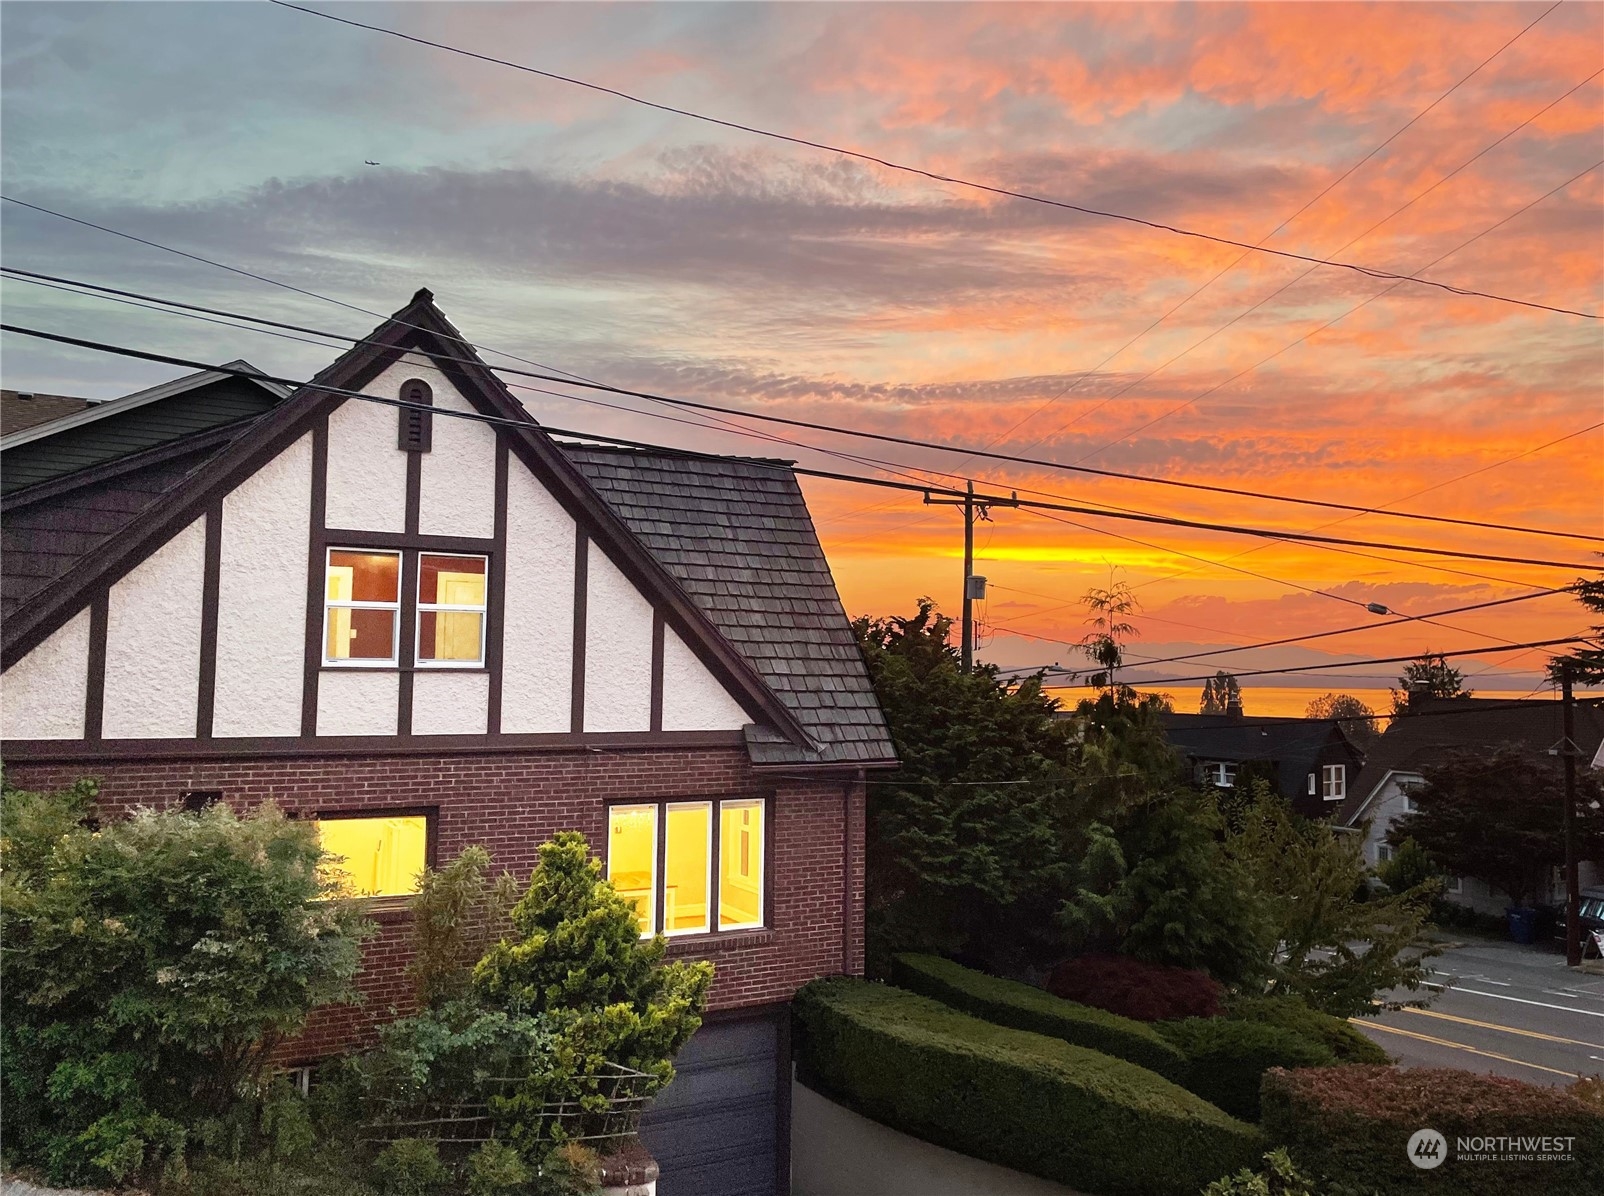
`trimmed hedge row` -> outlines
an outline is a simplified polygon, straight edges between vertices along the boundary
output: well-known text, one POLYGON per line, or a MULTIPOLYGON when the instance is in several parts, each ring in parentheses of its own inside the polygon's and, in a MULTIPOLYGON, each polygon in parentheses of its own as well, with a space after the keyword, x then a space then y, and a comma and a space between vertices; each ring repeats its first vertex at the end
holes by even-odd
POLYGON ((1255 1163, 1266 1147, 1262 1134, 1160 1076, 1139 1066, 1054 1038, 993 1024, 904 990, 844 977, 814 981, 799 991, 793 1004, 801 1081, 885 1125, 966 1154, 1106 1196, 1193 1196, 1209 1181, 1255 1163))
MULTIPOLYGON (((1593 1196, 1604 1191, 1604 1112, 1565 1091, 1451 1069, 1400 1069, 1368 1065, 1268 1073, 1263 1086, 1264 1126, 1272 1139, 1285 1147, 1315 1182, 1337 1189, 1382 1195, 1443 1192, 1466 1196, 1593 1196), (1483 1139, 1491 1136, 1569 1138, 1572 1161, 1501 1161, 1457 1158, 1460 1138, 1483 1139), (1423 1170, 1411 1163, 1406 1150, 1411 1135, 1425 1127, 1445 1136, 1447 1159, 1435 1169, 1423 1170)), ((1494 1155, 1519 1152, 1482 1143, 1479 1149, 1494 1155)))
POLYGON ((1310 1008, 1302 999, 1294 996, 1235 998, 1229 1005, 1226 1016, 1235 1020, 1277 1026, 1295 1032, 1312 1041, 1323 1043, 1340 1063, 1387 1065, 1392 1061, 1385 1050, 1348 1021, 1310 1008))
POLYGON ((1184 1085, 1187 1063, 1184 1054, 1149 1025, 1057 997, 1029 985, 993 977, 936 956, 903 953, 892 960, 892 980, 896 985, 995 1023, 1056 1038, 1126 1060, 1184 1085))
POLYGON ((1332 1052, 1320 1042, 1279 1026, 1218 1018, 1190 1018, 1177 1021, 1156 1023, 1154 1028, 1183 1053, 1189 1063, 1184 1086, 1234 1116, 1254 1122, 1260 1119, 1260 1088, 1265 1073, 1273 1068, 1305 1068, 1330 1066, 1336 1061, 1332 1052))

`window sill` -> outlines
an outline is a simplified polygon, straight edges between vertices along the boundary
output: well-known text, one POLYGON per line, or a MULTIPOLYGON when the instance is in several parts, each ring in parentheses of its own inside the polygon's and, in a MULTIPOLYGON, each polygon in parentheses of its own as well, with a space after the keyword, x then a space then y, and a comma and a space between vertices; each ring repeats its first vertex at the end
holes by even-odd
POLYGON ((332 665, 326 663, 320 666, 320 673, 397 673, 408 672, 416 674, 423 673, 454 673, 485 674, 489 672, 488 666, 482 664, 458 666, 410 666, 404 667, 392 664, 364 666, 350 665, 332 665))
POLYGON ((684 936, 668 939, 667 956, 672 957, 697 956, 772 944, 776 939, 776 932, 770 928, 755 929, 709 934, 684 936))
POLYGON ((411 906, 413 895, 400 896, 360 897, 352 899, 360 912, 380 925, 389 925, 410 921, 412 917, 411 906))

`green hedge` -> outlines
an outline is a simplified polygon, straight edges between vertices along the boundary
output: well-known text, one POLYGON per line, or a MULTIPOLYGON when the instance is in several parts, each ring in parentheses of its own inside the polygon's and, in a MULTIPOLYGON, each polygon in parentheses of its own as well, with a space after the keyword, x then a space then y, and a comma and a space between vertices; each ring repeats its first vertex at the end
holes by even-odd
POLYGON ((1392 1061, 1384 1050, 1349 1021, 1312 1009, 1300 998, 1293 996, 1238 998, 1230 1003, 1226 1016, 1236 1020, 1278 1026, 1325 1045, 1340 1063, 1387 1065, 1392 1061))
POLYGON ((1272 1068, 1307 1068, 1333 1065, 1335 1057, 1328 1048, 1293 1031, 1276 1026, 1221 1018, 1191 1018, 1170 1022, 1155 1023, 1155 1028, 1184 1053, 1189 1064, 1184 1086, 1236 1117, 1256 1122, 1260 1116, 1260 1089, 1264 1074, 1272 1068))
POLYGON ((801 1081, 885 1125, 960 1152, 1104 1196, 1194 1196, 1207 1182, 1256 1162, 1266 1146, 1261 1133, 1149 1070, 1059 1039, 992 1024, 904 990, 841 976, 813 982, 798 992, 794 1005, 801 1081))
POLYGON ((904 953, 893 958, 892 977, 895 984, 995 1023, 1050 1036, 1132 1062, 1178 1082, 1183 1082, 1187 1065, 1183 1053, 1147 1024, 1053 996, 1043 990, 1021 983, 995 978, 934 956, 904 953))
POLYGON ((1593 1196, 1604 1191, 1604 1112, 1563 1090, 1452 1069, 1400 1069, 1388 1067, 1349 1066, 1267 1074, 1263 1088, 1264 1128, 1316 1182, 1336 1190, 1388 1196, 1440 1193, 1456 1196, 1593 1196), (1490 1136, 1572 1138, 1573 1161, 1505 1162, 1457 1158, 1459 1139, 1490 1136), (1446 1137, 1447 1159, 1433 1170, 1418 1169, 1409 1159, 1406 1148, 1412 1133, 1430 1127, 1446 1137))

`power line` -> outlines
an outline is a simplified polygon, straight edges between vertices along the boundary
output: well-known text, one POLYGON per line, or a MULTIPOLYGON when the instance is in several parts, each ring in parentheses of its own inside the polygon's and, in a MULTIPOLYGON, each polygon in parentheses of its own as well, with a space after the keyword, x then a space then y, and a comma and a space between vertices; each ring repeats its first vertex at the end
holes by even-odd
POLYGON ((1597 314, 1460 287, 1437 281, 1373 269, 1362 265, 1274 249, 1143 218, 933 172, 862 152, 716 117, 646 99, 627 92, 384 27, 326 13, 282 0, 270 0, 274 5, 346 25, 620 98, 652 109, 717 126, 870 162, 885 168, 991 194, 1036 203, 1099 218, 1121 221, 1160 231, 1278 257, 1348 270, 1378 279, 1412 282, 1458 295, 1481 298, 1588 319, 1604 319, 1597 314))
MULTIPOLYGON (((1256 370, 1397 289, 1400 283, 1394 283, 1324 323, 1310 329, 1279 349, 1251 365, 1240 370, 1173 408, 1129 430, 1077 459, 1079 464, 1193 406, 1203 399, 1256 370)), ((1422 269, 1432 268, 1603 166, 1604 160, 1600 160, 1429 262, 1422 269)), ((1294 279, 1185 350, 1129 385, 1134 386, 1179 359, 1279 294, 1299 279, 1294 279)))
MULTIPOLYGON (((1496 50, 1381 142, 1356 161, 1255 244, 1261 246, 1276 236, 1470 80, 1561 5, 1565 0, 1556 0, 1553 4, 1507 40, 1496 50)), ((1247 258, 1249 251, 1244 251, 1197 288, 1129 340, 1032 411, 991 442, 994 444, 1012 434, 1060 399, 1078 382, 1101 370, 1121 354, 1209 288, 1247 258)), ((1070 421, 1076 422, 1105 405, 1107 401, 1070 421)), ((1033 442, 1028 448, 1040 443, 1044 437, 1033 442)))
MULTIPOLYGON (((587 379, 575 380, 578 376, 559 377, 506 366, 489 366, 494 372, 631 397, 699 411, 707 411, 765 422, 909 447, 955 453, 1115 479, 1298 505, 1365 513, 1379 513, 1390 517, 1482 529, 1604 543, 1604 536, 1412 512, 1384 511, 1347 504, 1133 473, 1061 463, 840 426, 788 418, 613 386, 587 379)), ((187 311, 252 322, 273 328, 359 344, 372 344, 370 339, 167 298, 9 266, 0 266, 0 272, 31 282, 61 284, 131 300, 141 300, 187 311)), ((445 356, 442 360, 466 363, 468 359, 445 356)), ((798 445, 826 452, 833 451, 810 445, 798 445)), ((926 467, 911 466, 929 472, 944 472, 926 467)), ((574 399, 581 397, 563 394, 559 397, 574 399)), ((1604 421, 1592 427, 1604 427, 1604 421)))
MULTIPOLYGON (((1493 608, 1574 591, 1575 586, 1567 586, 1431 612, 1427 615, 1406 615, 1384 622, 1358 625, 1279 639, 1162 658, 1132 656, 1131 659, 1144 666, 1191 661, 1211 657, 1283 646, 1395 626, 1411 622, 1428 622, 1434 618, 1493 608)), ((1036 635, 1012 628, 1002 628, 1016 634, 1023 634, 1073 647, 1078 645, 1070 641, 1036 635)))
MULTIPOLYGON (((1581 571, 1592 568, 1587 564, 1469 552, 1435 547, 1324 537, 1153 514, 1105 510, 1074 504, 1049 503, 998 495, 975 495, 976 502, 990 504, 1005 503, 1042 511, 1063 511, 1096 517, 1126 520, 1274 539, 1296 538, 1315 543, 1346 544, 1442 556, 1581 571)), ((0 322, 1 331, 127 357, 198 370, 207 370, 267 380, 294 387, 310 386, 382 405, 425 408, 358 392, 264 374, 19 326, 0 322)), ((937 486, 905 483, 796 467, 799 474, 915 492, 938 493, 961 496, 961 492, 937 486)), ((433 412, 500 425, 540 427, 532 419, 527 421, 428 407, 433 412)), ((590 433, 564 432, 560 434, 593 437, 590 433)), ((604 435, 595 435, 596 440, 615 439, 604 435)))
MULTIPOLYGON (((1335 667, 1344 668, 1412 662, 1419 657, 1412 655, 1279 668, 1235 671, 1232 675, 1238 678, 1258 676, 1285 675, 1313 672, 1318 673, 1335 667)), ((1433 657, 1452 658, 1483 655, 1490 653, 1533 649, 1568 644, 1590 642, 1583 636, 1569 636, 1537 641, 1430 653, 1433 657)), ((1214 673, 1191 676, 1140 680, 1143 687, 1171 684, 1195 683, 1213 679, 1214 673)))

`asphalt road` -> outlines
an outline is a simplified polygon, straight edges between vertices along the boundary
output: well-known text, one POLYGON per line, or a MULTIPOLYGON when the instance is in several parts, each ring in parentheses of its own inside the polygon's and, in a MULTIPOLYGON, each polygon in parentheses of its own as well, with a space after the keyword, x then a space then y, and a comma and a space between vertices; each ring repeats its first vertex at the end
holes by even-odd
POLYGON ((1604 976, 1570 971, 1561 956, 1540 948, 1473 940, 1455 946, 1431 962, 1439 983, 1451 978, 1453 982, 1436 993, 1427 1009, 1409 1009, 1356 1019, 1355 1023, 1403 1066, 1446 1067, 1511 1077, 1538 1084, 1565 1085, 1579 1075, 1604 1074, 1604 976))

